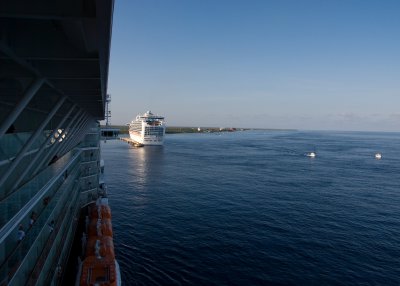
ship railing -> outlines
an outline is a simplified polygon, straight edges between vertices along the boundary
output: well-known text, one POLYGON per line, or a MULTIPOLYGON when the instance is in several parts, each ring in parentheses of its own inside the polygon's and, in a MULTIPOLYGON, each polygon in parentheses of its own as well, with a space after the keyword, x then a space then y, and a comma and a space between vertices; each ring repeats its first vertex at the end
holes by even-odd
MULTIPOLYGON (((17 133, 4 134, 0 139, 0 174, 2 169, 2 167, 11 163, 16 157, 20 151, 29 140, 32 135, 32 132, 21 132, 17 133)), ((38 139, 33 142, 24 152, 23 157, 26 158, 35 153, 39 151, 43 143, 51 136, 55 139, 48 144, 46 144, 44 148, 47 149, 53 146, 53 143, 58 142, 57 140, 62 141, 62 138, 58 137, 54 137, 54 130, 45 130, 39 135, 38 139)), ((95 138, 99 138, 98 135, 91 141, 95 142, 95 138)), ((60 136, 57 132, 57 136, 60 136)))
MULTIPOLYGON (((19 133, 4 134, 0 140, 0 162, 14 158, 30 138, 32 134, 31 132, 21 132, 19 133)), ((44 131, 40 137, 28 148, 27 152, 31 152, 38 149, 42 143, 46 140, 49 133, 48 131, 44 131)))
POLYGON ((42 251, 41 256, 34 268, 27 284, 28 285, 51 285, 50 280, 57 280, 61 278, 62 269, 56 270, 57 265, 59 265, 58 261, 63 261, 63 257, 69 254, 70 249, 64 247, 72 244, 76 227, 77 227, 78 221, 73 218, 76 216, 80 208, 78 203, 79 197, 79 187, 70 198, 70 203, 65 205, 60 214, 67 214, 61 216, 57 221, 54 231, 48 239, 45 249, 42 251))
POLYGON ((84 148, 80 148, 80 150, 82 153, 81 158, 81 162, 84 163, 95 162, 99 161, 100 157, 100 151, 99 147, 82 147, 84 148))
POLYGON ((96 189, 97 189, 98 183, 98 176, 97 174, 95 175, 88 176, 86 177, 80 178, 80 186, 83 191, 84 191, 95 188, 96 189))
POLYGON ((81 191, 80 202, 79 204, 82 206, 85 206, 89 204, 94 202, 98 197, 99 193, 99 189, 97 187, 95 188, 88 189, 83 191, 81 191))
POLYGON ((0 227, 2 227, 0 231, 0 242, 7 228, 6 225, 13 226, 20 223, 21 219, 21 214, 29 211, 33 203, 39 199, 37 198, 43 198, 48 192, 61 184, 63 179, 63 176, 71 170, 80 159, 80 151, 73 156, 71 152, 65 155, 56 162, 45 169, 34 178, 17 190, 16 190, 10 194, 0 202, 0 227))
MULTIPOLYGON (((62 185, 53 196, 47 205, 43 205, 43 209, 40 211, 36 208, 38 217, 31 228, 27 229, 26 236, 21 242, 17 242, 16 236, 15 237, 8 237, 8 247, 15 245, 13 252, 9 255, 2 266, 0 272, 3 278, 5 274, 10 277, 11 285, 17 283, 13 285, 21 285, 25 283, 38 258, 41 254, 53 229, 57 225, 51 226, 51 221, 56 221, 59 216, 63 217, 64 215, 62 208, 71 200, 71 196, 74 192, 78 193, 79 187, 77 183, 77 179, 80 175, 79 168, 75 168, 62 185)), ((39 205, 43 201, 38 201, 39 205)))
POLYGON ((91 161, 84 161, 80 163, 82 173, 82 177, 86 177, 94 175, 100 173, 99 161, 95 160, 91 161))
MULTIPOLYGON (((1 168, 6 165, 10 164, 10 162, 12 162, 15 158, 16 157, 11 157, 7 159, 5 159, 0 161, 0 168, 1 168)), ((27 157, 33 154, 34 154, 40 150, 38 149, 34 149, 29 151, 24 154, 24 157, 27 157)), ((52 146, 47 146, 43 149, 46 149, 52 146)), ((4 168, 8 168, 6 167, 8 166, 4 167, 4 168)))
POLYGON ((89 133, 94 133, 99 134, 100 127, 96 126, 97 127, 93 127, 89 128, 89 133))
MULTIPOLYGON (((93 185, 97 187, 91 189, 84 194, 80 194, 80 198, 84 198, 81 203, 74 205, 79 207, 83 204, 83 200, 92 201, 96 199, 98 192, 97 188, 98 184, 98 175, 99 169, 98 164, 99 166, 98 159, 99 149, 91 147, 92 148, 83 148, 79 150, 80 156, 80 167, 75 169, 80 169, 79 176, 79 181, 82 182, 82 176, 85 175, 82 171, 82 165, 90 165, 94 167, 89 170, 90 174, 89 178, 83 177, 85 181, 89 181, 89 186, 93 185), (82 163, 81 160, 85 160, 90 160, 82 163)), ((42 271, 44 266, 40 266, 35 269, 42 269, 41 273, 47 273, 42 271)), ((37 265, 40 265, 42 260, 40 258, 37 265)), ((54 263, 49 263, 50 266, 54 267, 54 263)), ((46 278, 40 278, 43 279, 51 279, 48 277, 46 278)), ((35 274, 34 276, 34 280, 36 280, 35 274)), ((82 184, 79 185, 82 186, 82 184)))
POLYGON ((83 141, 80 145, 80 148, 90 147, 94 147, 99 148, 100 146, 100 140, 89 140, 84 142, 83 141))
POLYGON ((88 179, 94 176, 98 176, 98 172, 96 168, 84 167, 86 168, 82 168, 82 174, 81 179, 88 179))
POLYGON ((100 132, 98 129, 97 132, 93 133, 86 133, 85 138, 80 144, 80 148, 91 147, 99 147, 100 143, 100 132))
POLYGON ((97 189, 99 179, 98 178, 100 171, 99 158, 100 160, 100 152, 98 148, 88 147, 90 148, 82 148, 81 159, 81 172, 82 174, 80 180, 80 185, 82 190, 90 189, 96 187, 97 189))

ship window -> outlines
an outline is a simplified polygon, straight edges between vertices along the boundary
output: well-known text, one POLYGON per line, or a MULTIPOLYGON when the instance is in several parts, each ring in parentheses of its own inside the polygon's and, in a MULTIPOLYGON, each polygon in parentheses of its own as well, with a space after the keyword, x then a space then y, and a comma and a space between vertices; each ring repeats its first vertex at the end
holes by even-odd
POLYGON ((164 132, 164 129, 156 126, 152 126, 150 127, 146 127, 145 130, 145 135, 162 136, 163 136, 164 132))

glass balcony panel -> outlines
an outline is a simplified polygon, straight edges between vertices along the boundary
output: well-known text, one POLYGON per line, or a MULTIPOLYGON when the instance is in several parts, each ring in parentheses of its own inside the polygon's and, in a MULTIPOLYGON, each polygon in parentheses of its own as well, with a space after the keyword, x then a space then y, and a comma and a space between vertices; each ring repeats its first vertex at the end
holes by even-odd
MULTIPOLYGON (((23 186, 17 191, 13 193, 4 199, 0 203, 0 209, 8 209, 4 216, 0 216, 0 228, 12 217, 41 189, 58 175, 61 175, 62 170, 69 164, 73 167, 79 159, 79 153, 74 158, 70 152, 44 170, 38 175, 33 179, 23 186)), ((53 187, 58 187, 62 182, 62 176, 59 176, 55 181, 53 187)))
POLYGON ((14 238, 13 245, 8 245, 14 248, 17 242, 17 247, 8 259, 4 267, 7 267, 6 272, 3 268, 0 273, 9 273, 18 267, 18 275, 14 276, 13 282, 16 281, 25 283, 27 277, 36 263, 43 248, 47 244, 49 237, 52 232, 49 225, 52 220, 58 221, 61 218, 65 218, 66 208, 71 202, 71 197, 78 197, 79 190, 76 185, 76 178, 81 174, 77 168, 69 178, 67 184, 63 185, 48 204, 39 215, 33 226, 28 230, 24 239, 19 244, 14 238), (22 259, 23 259, 23 263, 20 265, 22 259), (18 276, 25 277, 20 279, 21 278, 18 276))

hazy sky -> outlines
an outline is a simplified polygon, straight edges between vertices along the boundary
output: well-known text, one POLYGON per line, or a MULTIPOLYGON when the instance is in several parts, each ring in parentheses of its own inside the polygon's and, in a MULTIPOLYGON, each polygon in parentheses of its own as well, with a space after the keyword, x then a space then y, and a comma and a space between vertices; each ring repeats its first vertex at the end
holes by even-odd
POLYGON ((378 0, 328 0, 324 1, 284 0, 237 1, 233 0, 116 0, 115 5, 109 77, 109 92, 112 96, 112 124, 125 124, 138 114, 149 110, 166 117, 168 126, 206 126, 314 129, 400 131, 400 1, 378 0))

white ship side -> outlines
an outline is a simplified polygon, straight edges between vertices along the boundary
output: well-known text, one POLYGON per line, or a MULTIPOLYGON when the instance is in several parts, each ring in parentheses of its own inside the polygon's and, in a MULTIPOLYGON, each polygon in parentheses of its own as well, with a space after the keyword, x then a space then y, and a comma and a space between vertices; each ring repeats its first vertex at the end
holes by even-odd
POLYGON ((165 124, 164 117, 152 114, 149 110, 145 114, 141 115, 137 115, 135 120, 132 121, 129 125, 129 130, 130 138, 134 141, 144 145, 163 145, 163 141, 165 133, 165 124))

